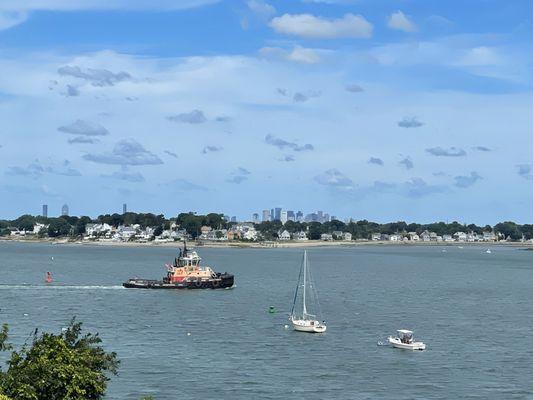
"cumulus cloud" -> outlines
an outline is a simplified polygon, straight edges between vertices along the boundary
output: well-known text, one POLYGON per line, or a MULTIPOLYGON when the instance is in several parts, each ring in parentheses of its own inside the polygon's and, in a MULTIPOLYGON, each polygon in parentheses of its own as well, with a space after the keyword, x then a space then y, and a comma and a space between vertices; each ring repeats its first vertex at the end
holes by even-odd
POLYGON ((218 146, 208 145, 209 146, 205 146, 202 151, 202 154, 207 154, 213 152, 218 152, 222 150, 223 150, 223 148, 218 146))
POLYGON ((364 90, 360 85, 352 83, 353 84, 347 84, 345 87, 346 91, 353 93, 357 93, 365 91, 364 90))
POLYGON ((362 15, 346 14, 342 18, 334 19, 329 19, 309 14, 286 14, 275 18, 270 22, 270 26, 276 32, 280 34, 290 35, 308 38, 324 39, 345 38, 368 38, 372 36, 373 26, 362 15))
POLYGON ((373 157, 371 157, 368 161, 369 164, 373 164, 381 166, 385 165, 384 164, 383 160, 379 158, 373 157))
POLYGON ((492 149, 485 146, 476 146, 471 148, 474 149, 472 150, 483 152, 491 152, 492 150, 492 149))
POLYGON ((476 172, 474 171, 469 174, 471 175, 463 176, 457 176, 454 178, 455 182, 455 186, 461 188, 468 188, 474 185, 478 180, 482 179, 482 177, 476 172))
POLYGON ((229 122, 233 119, 230 116, 222 115, 215 118, 216 123, 217 122, 229 122))
POLYGON ((405 15, 402 11, 398 11, 391 14, 389 18, 387 23, 388 27, 392 29, 399 30, 410 33, 415 32, 418 30, 415 24, 411 21, 409 17, 405 15))
POLYGON ((8 167, 6 174, 13 176, 22 176, 36 178, 41 177, 44 173, 44 168, 37 162, 33 162, 26 167, 14 166, 8 167))
POLYGON ((293 97, 293 101, 297 103, 302 103, 308 101, 309 99, 319 97, 321 94, 321 92, 313 91, 309 91, 304 93, 300 92, 296 92, 293 97))
POLYGON ((134 78, 127 72, 122 71, 115 73, 105 69, 82 68, 78 66, 71 66, 67 65, 59 68, 57 73, 62 76, 74 77, 75 78, 82 79, 96 87, 114 86, 117 83, 125 81, 130 81, 134 78))
POLYGON ((284 88, 277 88, 276 90, 278 94, 279 94, 285 97, 288 96, 288 90, 284 88))
POLYGON ((154 165, 163 164, 162 160, 156 155, 148 151, 139 143, 133 139, 123 139, 115 144, 112 152, 109 152, 100 154, 90 153, 83 156, 85 160, 103 164, 130 165, 154 165))
POLYGON ((77 137, 68 139, 68 143, 71 144, 95 144, 101 142, 97 139, 96 139, 89 137, 79 136, 77 137))
POLYGON ((81 173, 77 170, 71 167, 71 164, 69 160, 65 160, 59 164, 52 162, 47 165, 45 165, 38 160, 36 160, 25 167, 13 166, 8 168, 5 174, 16 176, 24 176, 28 177, 37 178, 47 173, 48 174, 68 176, 81 176, 81 173))
POLYGON ((172 157, 177 159, 178 157, 178 155, 176 153, 166 150, 165 149, 164 153, 172 157))
POLYGON ((354 189, 354 184, 352 180, 338 170, 334 168, 326 171, 319 175, 315 176, 314 180, 318 183, 325 186, 332 188, 344 190, 350 190, 354 189))
POLYGON ((414 168, 414 164, 410 157, 406 157, 399 161, 399 164, 406 168, 408 170, 412 169, 414 168))
POLYGON ((440 147, 429 148, 425 151, 434 156, 445 157, 462 157, 467 155, 466 151, 463 149, 455 147, 445 148, 443 148, 439 146, 440 147))
POLYGON ((59 131, 70 134, 88 136, 104 136, 109 134, 108 130, 100 124, 79 119, 71 124, 59 127, 58 130, 59 131))
POLYGON ((398 122, 398 126, 404 128, 417 128, 422 126, 425 125, 421 122, 415 117, 405 117, 400 121, 398 122))
POLYGON ((297 143, 288 141, 277 137, 269 133, 265 138, 265 143, 276 147, 281 150, 290 149, 297 152, 310 151, 314 150, 314 146, 311 144, 298 145, 297 143))
POLYGON ((420 198, 429 195, 437 193, 442 193, 446 191, 446 187, 438 185, 433 185, 429 184, 420 178, 414 178, 404 183, 401 187, 401 191, 408 197, 413 198, 420 198))
POLYGON ((520 164, 522 165, 517 165, 517 172, 519 176, 525 179, 529 180, 533 180, 533 166, 530 164, 520 164))
POLYGON ((227 182, 237 184, 239 184, 247 180, 249 175, 251 174, 250 171, 245 168, 241 167, 238 167, 231 175, 227 180, 227 182))
POLYGON ((142 182, 146 181, 144 177, 141 173, 137 172, 130 172, 124 170, 122 171, 118 171, 111 173, 113 174, 108 174, 100 175, 105 178, 110 178, 135 183, 142 182))
POLYGON ((295 161, 295 157, 291 155, 286 155, 278 159, 278 161, 285 162, 291 162, 295 161))
POLYGON ((28 15, 25 11, 15 10, 7 10, 3 11, 0 7, 0 31, 8 29, 26 21, 28 15))
POLYGON ((176 179, 165 185, 165 187, 169 187, 174 190, 180 192, 200 191, 204 192, 209 190, 206 187, 199 185, 184 179, 176 179))
POLYGON ((186 123, 193 124, 201 124, 207 122, 207 119, 202 110, 195 109, 190 112, 177 114, 178 115, 168 116, 167 118, 169 121, 186 123))
POLYGON ((64 96, 69 97, 75 97, 80 95, 80 92, 78 88, 72 85, 67 85, 66 88, 65 92, 63 94, 64 96))
POLYGON ((268 18, 276 14, 276 10, 274 6, 262 0, 248 0, 246 3, 249 9, 253 12, 259 16, 263 18, 268 18))
POLYGON ((264 58, 284 60, 298 63, 307 64, 317 64, 321 62, 321 58, 319 52, 315 49, 302 47, 302 46, 297 45, 290 50, 279 47, 264 47, 259 50, 259 54, 264 58))

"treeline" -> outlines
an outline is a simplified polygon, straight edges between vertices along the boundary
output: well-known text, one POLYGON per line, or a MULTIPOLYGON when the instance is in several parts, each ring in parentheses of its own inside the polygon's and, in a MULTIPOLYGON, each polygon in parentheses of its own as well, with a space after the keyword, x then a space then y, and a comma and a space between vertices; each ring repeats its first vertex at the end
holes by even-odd
MULTIPOLYGON (((420 234, 425 231, 434 232, 438 235, 452 235, 457 232, 474 232, 478 234, 485 232, 494 232, 504 238, 514 240, 527 239, 533 239, 533 224, 527 224, 521 225, 511 221, 502 222, 492 226, 488 225, 480 226, 473 224, 466 225, 455 221, 450 223, 440 222, 427 224, 409 223, 402 221, 381 224, 365 220, 347 223, 337 220, 333 220, 325 223, 313 222, 301 222, 287 221, 284 225, 279 221, 262 222, 254 226, 266 240, 272 240, 277 238, 280 231, 285 230, 291 233, 302 231, 306 232, 309 239, 318 240, 323 233, 331 233, 335 231, 348 232, 352 234, 353 239, 370 239, 373 233, 390 234, 413 232, 420 234)), ((41 236, 57 237, 62 236, 71 236, 76 237, 84 234, 87 223, 106 223, 114 227, 124 225, 129 226, 137 224, 142 228, 151 227, 162 229, 169 229, 173 223, 184 229, 194 238, 200 235, 202 226, 208 226, 214 229, 227 229, 236 223, 225 220, 223 214, 217 213, 210 213, 206 215, 199 215, 192 213, 181 213, 176 217, 168 219, 162 214, 128 212, 124 214, 109 214, 101 215, 94 219, 87 216, 63 216, 55 218, 47 218, 39 216, 24 215, 14 220, 0 220, 0 235, 5 236, 10 234, 10 227, 26 231, 32 231, 35 224, 39 223, 49 226, 46 230, 40 232, 41 236)))
POLYGON ((314 240, 319 240, 322 233, 331 233, 335 231, 350 232, 353 239, 370 239, 373 233, 389 234, 393 234, 413 232, 420 234, 425 231, 434 232, 439 236, 446 235, 452 235, 457 232, 473 232, 479 234, 486 232, 494 232, 512 240, 519 240, 523 237, 528 240, 533 238, 533 225, 529 224, 521 225, 508 221, 496 224, 494 227, 489 225, 481 226, 470 224, 466 225, 455 221, 450 223, 440 222, 427 224, 407 223, 403 221, 381 224, 365 220, 354 222, 346 223, 337 220, 333 220, 325 223, 311 222, 309 223, 288 221, 283 225, 280 221, 262 222, 256 225, 256 229, 261 232, 264 237, 269 240, 277 238, 280 230, 286 230, 290 233, 294 233, 302 231, 306 232, 309 239, 314 240))
POLYGON ((40 216, 23 215, 14 220, 0 220, 0 236, 10 236, 11 228, 15 228, 21 231, 31 232, 36 224, 43 224, 49 227, 38 234, 41 236, 58 237, 63 236, 71 236, 76 237, 82 235, 85 231, 87 223, 105 223, 116 228, 122 225, 129 226, 137 224, 144 228, 151 227, 163 229, 170 229, 172 223, 175 223, 190 234, 195 238, 199 235, 202 226, 209 226, 214 229, 226 229, 230 224, 224 218, 223 214, 212 213, 205 215, 197 215, 193 213, 181 213, 177 217, 166 219, 164 215, 160 214, 128 212, 124 214, 110 214, 100 215, 95 219, 85 216, 62 216, 55 218, 48 218, 40 216))

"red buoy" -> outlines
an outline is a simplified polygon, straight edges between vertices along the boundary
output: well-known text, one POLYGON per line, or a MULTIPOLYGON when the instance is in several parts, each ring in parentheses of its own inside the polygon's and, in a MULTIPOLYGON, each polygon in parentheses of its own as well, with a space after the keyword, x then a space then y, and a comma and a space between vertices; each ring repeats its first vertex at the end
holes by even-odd
POLYGON ((48 283, 52 283, 52 281, 53 281, 51 272, 47 271, 49 272, 46 272, 45 282, 48 283))

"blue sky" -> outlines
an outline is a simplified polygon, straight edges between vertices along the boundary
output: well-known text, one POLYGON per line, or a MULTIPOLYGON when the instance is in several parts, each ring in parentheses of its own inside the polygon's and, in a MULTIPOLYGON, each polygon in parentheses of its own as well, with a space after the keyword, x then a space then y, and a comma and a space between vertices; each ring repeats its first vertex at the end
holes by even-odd
POLYGON ((468 223, 493 223, 507 219, 530 223, 533 195, 532 108, 533 92, 533 25, 529 20, 533 7, 530 1, 326 0, 39 0, 3 0, 0 4, 0 215, 9 218, 25 213, 39 214, 40 204, 49 204, 50 214, 57 214, 66 202, 74 215, 120 212, 123 201, 133 210, 175 215, 182 211, 218 211, 248 219, 251 213, 278 206, 307 212, 322 209, 340 217, 365 218, 380 221, 403 220, 413 221, 456 220, 468 223))

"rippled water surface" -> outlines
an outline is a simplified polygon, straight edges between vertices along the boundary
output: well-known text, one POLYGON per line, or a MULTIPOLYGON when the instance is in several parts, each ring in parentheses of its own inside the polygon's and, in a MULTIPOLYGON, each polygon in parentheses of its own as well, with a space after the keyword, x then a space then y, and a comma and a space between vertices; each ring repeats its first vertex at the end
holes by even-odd
POLYGON ((309 256, 328 330, 324 335, 298 333, 284 328, 298 274, 302 250, 292 249, 199 249, 206 265, 236 274, 236 286, 233 290, 163 291, 124 289, 119 285, 130 276, 158 278, 164 274, 163 264, 173 259, 176 250, 168 248, 129 248, 0 243, 0 322, 10 323, 12 341, 21 345, 37 327, 58 332, 75 314, 88 330, 100 332, 106 349, 117 352, 121 360, 120 375, 111 380, 107 399, 137 399, 142 395, 152 395, 158 400, 195 399, 533 399, 533 298, 533 252, 497 247, 489 255, 480 247, 416 247, 367 247, 310 249, 309 256), (427 343, 428 351, 414 353, 376 345, 399 328, 413 328, 417 337, 427 343), (44 286, 44 272, 53 271, 55 286, 44 286), (268 314, 270 304, 280 311, 276 314, 268 314))

